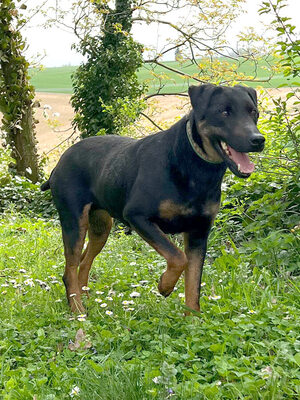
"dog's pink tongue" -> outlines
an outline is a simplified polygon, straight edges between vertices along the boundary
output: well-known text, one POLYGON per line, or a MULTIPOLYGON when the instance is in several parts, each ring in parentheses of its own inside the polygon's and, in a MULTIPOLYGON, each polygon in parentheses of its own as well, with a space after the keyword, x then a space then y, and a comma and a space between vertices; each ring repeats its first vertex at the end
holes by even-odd
POLYGON ((240 171, 243 173, 251 173, 253 172, 255 167, 253 163, 251 162, 247 153, 244 153, 238 152, 228 145, 228 148, 230 152, 230 158, 238 165, 239 163, 240 167, 240 171))

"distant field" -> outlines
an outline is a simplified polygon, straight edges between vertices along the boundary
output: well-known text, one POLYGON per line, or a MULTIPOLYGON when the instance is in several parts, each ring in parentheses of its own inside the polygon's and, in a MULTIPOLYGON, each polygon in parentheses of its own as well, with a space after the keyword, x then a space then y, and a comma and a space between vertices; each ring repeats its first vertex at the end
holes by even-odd
MULTIPOLYGON (((42 71, 31 70, 32 83, 35 87, 36 91, 58 93, 72 93, 71 74, 76 70, 77 66, 64 66, 66 67, 47 68, 42 71)), ((157 75, 168 75, 169 79, 163 79, 164 87, 163 92, 181 92, 186 90, 189 84, 189 80, 181 77, 172 71, 168 71, 162 67, 156 65, 154 72, 157 75)), ((149 92, 151 93, 155 91, 159 84, 158 79, 155 83, 149 64, 145 64, 139 71, 138 74, 140 81, 149 81, 149 92)), ((247 82, 248 86, 252 86, 277 87, 288 82, 281 73, 273 77, 270 82, 263 83, 259 82, 255 83, 247 82)), ((195 65, 183 67, 178 63, 174 61, 165 63, 171 67, 182 71, 190 75, 196 74, 197 70, 195 65)), ((238 71, 250 76, 254 75, 253 63, 247 62, 242 65, 238 70, 238 71)), ((257 78, 262 80, 267 78, 269 74, 267 70, 265 70, 266 64, 260 62, 257 72, 257 78)))

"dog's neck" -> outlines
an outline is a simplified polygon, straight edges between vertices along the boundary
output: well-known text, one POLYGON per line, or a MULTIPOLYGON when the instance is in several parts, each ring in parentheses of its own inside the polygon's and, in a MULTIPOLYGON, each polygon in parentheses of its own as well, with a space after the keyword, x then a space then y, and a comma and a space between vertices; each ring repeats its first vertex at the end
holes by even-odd
POLYGON ((219 164, 223 162, 223 160, 217 152, 213 147, 208 138, 206 134, 205 126, 201 124, 200 125, 195 121, 194 117, 191 113, 187 119, 186 128, 186 133, 190 144, 195 153, 203 160, 209 163, 215 164, 219 164), (193 126, 196 133, 193 132, 193 126))

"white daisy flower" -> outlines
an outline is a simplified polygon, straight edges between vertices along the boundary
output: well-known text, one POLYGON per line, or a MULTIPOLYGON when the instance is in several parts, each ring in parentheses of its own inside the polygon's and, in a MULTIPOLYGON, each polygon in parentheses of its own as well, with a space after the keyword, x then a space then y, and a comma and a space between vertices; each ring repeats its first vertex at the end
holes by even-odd
POLYGON ((78 386, 74 386, 76 387, 73 387, 71 393, 70 391, 70 396, 73 397, 78 396, 80 392, 80 388, 78 386))
POLYGON ((215 295, 211 296, 209 296, 209 299, 212 300, 218 300, 222 297, 221 296, 215 295))
POLYGON ((138 292, 135 291, 131 293, 130 296, 132 298, 136 298, 141 296, 142 295, 138 292))

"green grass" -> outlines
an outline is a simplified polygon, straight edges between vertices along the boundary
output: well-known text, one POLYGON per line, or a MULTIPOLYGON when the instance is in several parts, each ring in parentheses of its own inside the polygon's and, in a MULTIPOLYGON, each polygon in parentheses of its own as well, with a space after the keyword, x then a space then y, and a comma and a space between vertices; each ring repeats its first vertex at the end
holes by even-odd
POLYGON ((165 261, 136 235, 126 236, 121 232, 111 235, 107 245, 95 262, 91 274, 89 299, 85 299, 88 315, 83 322, 69 313, 61 280, 63 269, 63 252, 58 223, 8 214, 0 219, 0 292, 2 308, 2 320, 0 334, 0 398, 26 400, 69 399, 76 386, 81 391, 72 398, 116 400, 172 399, 176 400, 233 399, 298 399, 300 386, 299 311, 299 290, 294 279, 286 275, 276 276, 267 268, 249 268, 242 251, 235 249, 233 253, 221 245, 229 238, 224 237, 220 243, 216 229, 210 240, 208 261, 205 268, 201 301, 202 314, 183 318, 183 281, 179 283, 176 291, 166 300, 156 292, 156 283, 165 266, 165 261), (77 351, 70 351, 69 345, 81 327, 86 335, 77 351), (129 295, 136 291, 141 295, 135 299, 129 295), (114 314, 107 315, 108 310, 114 314))
MULTIPOLYGON (((76 66, 66 66, 68 67, 47 68, 42 71, 31 70, 32 82, 36 89, 36 91, 60 93, 72 93, 71 74, 76 70, 76 66)), ((158 76, 168 75, 168 79, 162 77, 162 81, 164 86, 162 92, 181 92, 186 90, 191 80, 181 77, 174 72, 167 70, 160 66, 155 66, 154 73, 158 76)), ((149 93, 153 93, 160 84, 158 80, 153 81, 153 75, 149 64, 145 64, 138 72, 138 75, 141 82, 145 81, 149 82, 149 93)), ((264 83, 259 82, 257 83, 245 82, 251 86, 277 87, 288 82, 284 77, 283 74, 276 74, 270 82, 264 83)), ((182 66, 177 62, 166 62, 165 64, 173 68, 182 70, 187 74, 192 75, 197 73, 197 68, 193 65, 182 66)), ((242 64, 237 70, 249 76, 254 76, 254 65, 249 61, 242 64)), ((260 61, 257 72, 257 79, 265 79, 270 75, 267 69, 267 65, 264 61, 260 61)))

